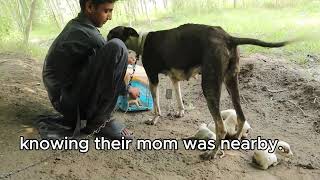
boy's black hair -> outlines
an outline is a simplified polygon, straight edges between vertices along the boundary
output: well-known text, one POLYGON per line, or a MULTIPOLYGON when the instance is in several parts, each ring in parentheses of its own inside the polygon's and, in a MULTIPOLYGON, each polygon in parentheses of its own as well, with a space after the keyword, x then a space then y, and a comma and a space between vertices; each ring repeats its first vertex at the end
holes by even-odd
MULTIPOLYGON (((94 5, 97 5, 102 4, 107 2, 110 3, 114 3, 118 0, 91 0, 94 5)), ((90 0, 79 0, 80 5, 81 9, 82 12, 85 8, 85 3, 90 0)))

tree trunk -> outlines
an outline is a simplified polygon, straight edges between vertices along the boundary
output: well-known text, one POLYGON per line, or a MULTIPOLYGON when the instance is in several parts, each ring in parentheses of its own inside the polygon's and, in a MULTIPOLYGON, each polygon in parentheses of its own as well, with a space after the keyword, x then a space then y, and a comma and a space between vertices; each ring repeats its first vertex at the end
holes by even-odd
MULTIPOLYGON (((129 1, 128 0, 129 10, 131 10, 127 12, 132 12, 129 14, 133 17, 133 21, 136 22, 137 22, 137 16, 136 9, 138 9, 135 4, 137 2, 129 1)), ((132 18, 130 19, 132 20, 132 18)), ((132 23, 132 21, 130 22, 132 23)))
POLYGON ((29 37, 31 29, 32 23, 34 16, 35 9, 36 5, 36 1, 38 0, 32 0, 29 12, 28 18, 26 22, 24 33, 24 44, 26 44, 27 46, 29 39, 29 37))
POLYGON ((127 15, 127 19, 129 22, 129 26, 132 26, 132 19, 129 13, 131 8, 130 9, 130 4, 129 3, 131 2, 126 1, 125 6, 124 4, 125 11, 126 17, 127 15))
POLYGON ((72 13, 73 17, 74 15, 75 17, 78 12, 77 11, 79 10, 75 9, 74 5, 73 7, 73 2, 69 0, 66 0, 67 3, 69 8, 72 13))
POLYGON ((56 8, 55 4, 53 0, 49 0, 49 4, 48 2, 49 8, 51 11, 55 21, 59 29, 62 29, 62 23, 60 21, 59 16, 56 12, 56 8))
POLYGON ((143 5, 142 3, 145 13, 145 14, 150 25, 151 21, 150 16, 149 17, 149 12, 147 7, 147 3, 149 3, 145 0, 143 0, 143 5))

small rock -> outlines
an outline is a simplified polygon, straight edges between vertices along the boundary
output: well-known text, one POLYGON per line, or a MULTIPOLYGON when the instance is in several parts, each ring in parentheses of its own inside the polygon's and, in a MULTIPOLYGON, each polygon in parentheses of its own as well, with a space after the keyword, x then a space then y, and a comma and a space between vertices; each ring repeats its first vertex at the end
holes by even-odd
POLYGON ((33 90, 27 87, 25 87, 22 89, 31 93, 35 94, 37 93, 33 90))

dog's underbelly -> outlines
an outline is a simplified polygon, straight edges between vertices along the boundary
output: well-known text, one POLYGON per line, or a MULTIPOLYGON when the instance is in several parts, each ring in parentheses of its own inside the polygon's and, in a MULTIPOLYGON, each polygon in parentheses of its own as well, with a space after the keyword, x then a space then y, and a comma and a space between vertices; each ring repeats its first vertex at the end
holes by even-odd
POLYGON ((184 70, 172 68, 169 70, 164 72, 164 74, 168 76, 173 79, 180 81, 185 80, 189 80, 190 78, 195 76, 196 75, 201 73, 201 67, 193 67, 188 70, 184 70))

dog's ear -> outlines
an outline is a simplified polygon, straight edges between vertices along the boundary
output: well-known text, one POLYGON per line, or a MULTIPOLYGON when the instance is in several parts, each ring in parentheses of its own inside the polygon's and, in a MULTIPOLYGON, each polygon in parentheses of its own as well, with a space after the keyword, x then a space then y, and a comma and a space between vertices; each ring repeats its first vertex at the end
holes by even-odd
POLYGON ((128 37, 132 36, 135 37, 139 37, 139 36, 138 32, 134 29, 130 27, 125 27, 124 30, 124 34, 128 37))
POLYGON ((124 27, 120 26, 118 26, 110 30, 107 36, 107 41, 108 41, 114 38, 118 38, 122 40, 123 40, 123 31, 124 27))
POLYGON ((119 26, 117 27, 116 27, 109 31, 108 36, 107 34, 107 39, 108 41, 114 38, 118 38, 122 40, 124 42, 130 37, 139 37, 139 33, 138 35, 137 31, 130 27, 119 26))

